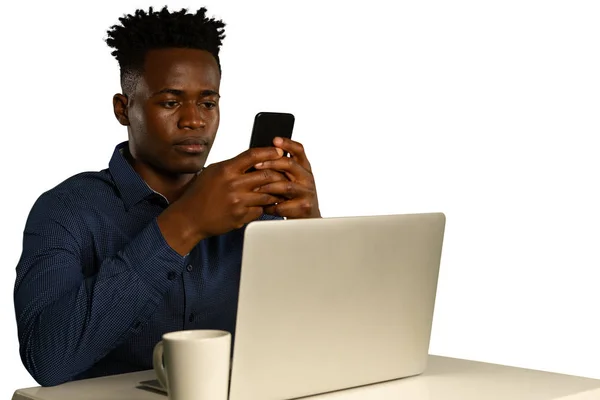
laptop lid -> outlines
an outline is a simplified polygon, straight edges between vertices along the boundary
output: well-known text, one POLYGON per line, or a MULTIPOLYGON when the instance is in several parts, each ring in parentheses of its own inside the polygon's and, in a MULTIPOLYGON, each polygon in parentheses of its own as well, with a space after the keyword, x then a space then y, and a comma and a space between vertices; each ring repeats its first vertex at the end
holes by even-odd
POLYGON ((426 369, 446 216, 441 213, 353 217, 253 222, 246 227, 242 261, 242 268, 229 400, 251 400, 288 399, 317 394, 420 374, 426 369))

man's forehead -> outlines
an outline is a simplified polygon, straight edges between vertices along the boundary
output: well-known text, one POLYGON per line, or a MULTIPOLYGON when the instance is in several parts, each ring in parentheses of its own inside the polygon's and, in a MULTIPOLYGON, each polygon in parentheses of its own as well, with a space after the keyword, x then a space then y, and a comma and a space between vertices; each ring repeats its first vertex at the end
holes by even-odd
POLYGON ((186 87, 193 87, 198 86, 198 90, 213 90, 218 91, 220 80, 220 75, 218 65, 214 57, 208 51, 193 49, 160 49, 148 51, 145 61, 143 77, 150 90, 161 90, 167 87, 183 90, 186 87))

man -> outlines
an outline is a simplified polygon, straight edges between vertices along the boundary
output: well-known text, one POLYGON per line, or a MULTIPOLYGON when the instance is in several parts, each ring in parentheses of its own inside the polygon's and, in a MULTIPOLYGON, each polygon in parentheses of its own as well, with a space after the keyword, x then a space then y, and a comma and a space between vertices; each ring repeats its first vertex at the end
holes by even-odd
POLYGON ((203 168, 219 125, 219 91, 221 72, 219 54, 225 23, 207 18, 204 7, 190 15, 185 9, 170 14, 165 8, 157 12, 139 10, 120 19, 121 25, 111 27, 107 41, 120 65, 122 93, 113 97, 115 117, 128 130, 128 141, 117 146, 106 170, 77 174, 40 196, 31 210, 24 232, 23 252, 16 270, 15 305, 22 361, 35 380, 43 386, 56 385, 67 381, 152 368, 152 349, 165 332, 186 329, 223 329, 234 333, 240 273, 243 230, 247 223, 259 219, 320 217, 316 190, 309 162, 300 143, 276 138, 273 147, 249 150, 232 159, 203 168), (292 157, 281 157, 286 150, 292 157))

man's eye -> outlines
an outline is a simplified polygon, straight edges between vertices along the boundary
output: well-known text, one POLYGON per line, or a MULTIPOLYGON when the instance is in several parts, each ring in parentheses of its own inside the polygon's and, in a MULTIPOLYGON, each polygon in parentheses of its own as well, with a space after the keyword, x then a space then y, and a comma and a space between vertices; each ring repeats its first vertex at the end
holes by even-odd
POLYGON ((207 109, 212 109, 216 107, 216 104, 212 102, 205 102, 201 104, 207 109))
POLYGON ((161 103, 164 107, 168 108, 172 108, 176 106, 177 104, 177 102, 175 101, 166 101, 161 103))

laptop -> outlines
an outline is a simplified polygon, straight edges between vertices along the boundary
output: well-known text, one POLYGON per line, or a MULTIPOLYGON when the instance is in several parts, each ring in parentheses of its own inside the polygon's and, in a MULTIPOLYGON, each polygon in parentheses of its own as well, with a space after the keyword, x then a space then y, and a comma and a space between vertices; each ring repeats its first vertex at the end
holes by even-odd
MULTIPOLYGON (((418 375, 426 369, 446 219, 443 213, 415 214, 324 218, 251 222, 246 228, 244 241, 236 332, 232 357, 229 400, 284 400, 314 395, 418 375)), ((160 383, 145 381, 145 385, 160 389, 160 383)))

